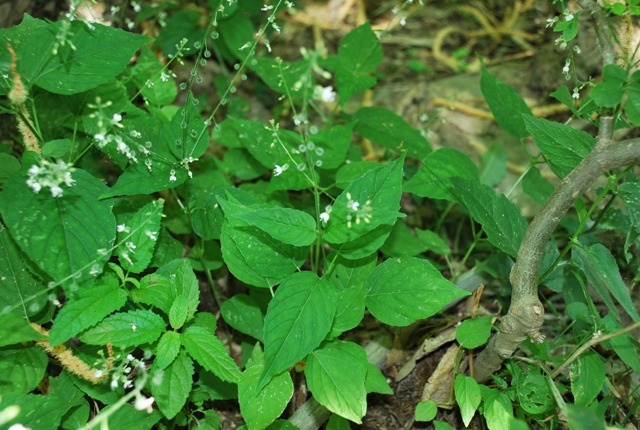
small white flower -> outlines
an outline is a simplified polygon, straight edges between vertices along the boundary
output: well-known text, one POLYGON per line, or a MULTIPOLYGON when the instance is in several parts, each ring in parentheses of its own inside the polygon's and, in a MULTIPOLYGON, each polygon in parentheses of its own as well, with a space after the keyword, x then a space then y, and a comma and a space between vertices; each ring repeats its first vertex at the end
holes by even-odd
POLYGON ((62 196, 63 194, 63 189, 60 187, 56 185, 50 187, 50 192, 51 190, 52 197, 57 198, 62 196))
POLYGON ((137 331, 137 326, 134 324, 132 324, 131 327, 132 331, 135 331, 133 332, 137 331))
POLYGON ((94 373, 94 377, 97 379, 101 378, 103 376, 103 372, 102 370, 98 370, 94 373))
POLYGON ((118 380, 116 379, 112 379, 110 386, 112 390, 114 390, 118 388, 118 380))
POLYGON ((319 217, 322 222, 326 224, 329 220, 330 218, 330 214, 326 212, 322 212, 319 217))
POLYGON ((564 68, 563 66, 562 73, 564 74, 568 74, 570 70, 570 62, 568 59, 565 63, 564 68))
POLYGON ((12 425, 7 429, 10 430, 31 430, 31 428, 26 427, 21 424, 17 423, 12 425))
POLYGON ((285 171, 289 168, 289 166, 288 164, 284 164, 283 166, 276 165, 274 169, 273 175, 275 176, 279 176, 285 171))
POLYGON ((137 397, 134 403, 134 406, 136 410, 146 410, 150 414, 153 410, 152 406, 154 402, 154 398, 153 396, 148 398, 145 397, 141 395, 137 397))
POLYGON ((574 99, 578 99, 580 98, 580 94, 578 89, 577 88, 573 90, 572 97, 574 99))
POLYGON ((570 21, 574 19, 574 14, 572 13, 570 13, 565 16, 565 21, 570 21))
POLYGON ((174 169, 173 168, 170 172, 169 182, 175 182, 177 180, 176 173, 174 169))
POLYGON ((129 230, 125 224, 121 224, 117 226, 117 232, 125 232, 129 230))
POLYGON ((336 98, 336 93, 331 86, 324 87, 317 85, 314 89, 313 95, 314 99, 321 100, 326 103, 334 102, 336 98))
POLYGON ((156 241, 157 241, 158 237, 157 236, 157 232, 149 231, 151 230, 146 230, 145 233, 151 240, 156 241))
POLYGON ((135 358, 132 354, 128 354, 126 358, 127 358, 128 362, 129 360, 130 362, 135 360, 135 358))
POLYGON ((163 71, 162 70, 160 77, 160 78, 162 82, 167 82, 169 80, 170 76, 170 75, 163 71))
POLYGON ((118 123, 122 121, 122 117, 121 115, 116 113, 116 114, 113 115, 112 120, 113 124, 118 123))

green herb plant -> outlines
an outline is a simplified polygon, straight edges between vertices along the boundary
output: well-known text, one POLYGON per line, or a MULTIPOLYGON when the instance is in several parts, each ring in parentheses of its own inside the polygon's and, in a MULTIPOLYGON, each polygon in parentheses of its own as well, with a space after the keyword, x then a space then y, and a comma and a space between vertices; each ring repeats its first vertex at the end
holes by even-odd
MULTIPOLYGON (((465 272, 485 271, 504 283, 500 268, 511 269, 511 307, 491 337, 492 318, 487 313, 461 322, 456 340, 469 351, 485 346, 468 376, 456 365, 451 391, 466 426, 479 410, 489 429, 580 423, 625 423, 616 411, 638 393, 616 400, 605 369, 620 361, 628 376, 640 374, 636 342, 629 334, 640 318, 619 269, 634 272, 640 229, 640 185, 632 165, 640 160, 639 139, 614 140, 614 131, 640 124, 640 77, 629 60, 621 65, 605 56, 604 77, 578 105, 565 86, 553 93, 577 118, 599 127, 597 139, 566 124, 535 118, 518 94, 483 66, 481 88, 499 126, 518 141, 533 138, 541 153, 528 153, 530 165, 518 180, 525 194, 545 204, 530 224, 507 196, 494 190, 497 180, 459 151, 447 148, 433 150, 425 136, 387 108, 353 106, 355 95, 374 88, 384 53, 378 37, 367 22, 345 35, 334 54, 303 48, 297 60, 274 57, 271 44, 283 30, 277 19, 297 6, 290 2, 231 2, 210 0, 204 25, 199 11, 132 2, 139 22, 156 21, 159 31, 155 38, 74 18, 77 1, 65 19, 49 23, 26 15, 20 25, 0 31, 0 112, 16 124, 14 136, 5 136, 0 159, 0 428, 221 428, 220 408, 227 400, 238 406, 246 429, 288 429, 345 428, 366 418, 368 393, 394 394, 373 351, 354 335, 365 319, 392 327, 405 327, 432 316, 470 294, 479 285, 463 288, 465 272), (544 342, 544 307, 537 290, 540 283, 563 296, 570 328, 544 342), (257 120, 242 92, 246 86, 273 103, 272 117, 257 120), (403 196, 417 205, 436 207, 443 215, 423 226, 402 203, 403 196), (624 238, 620 256, 602 243, 602 231, 624 238), (313 397, 294 413, 288 406, 305 385, 313 397), (543 162, 562 180, 556 188, 539 174, 543 162), (592 202, 582 196, 597 179, 605 177, 592 202), (473 228, 470 242, 451 232, 468 224, 473 228), (222 71, 209 81, 206 77, 213 58, 222 71), (529 358, 509 359, 523 342, 529 358), (588 282, 607 309, 597 309, 588 282), (374 148, 353 143, 355 137, 373 142, 374 148), (564 230, 550 239, 559 223, 564 230)), ((595 11, 603 49, 615 48, 604 11, 586 0, 587 11, 595 11)), ((416 421, 434 421, 439 408, 432 400, 415 404, 416 421)))

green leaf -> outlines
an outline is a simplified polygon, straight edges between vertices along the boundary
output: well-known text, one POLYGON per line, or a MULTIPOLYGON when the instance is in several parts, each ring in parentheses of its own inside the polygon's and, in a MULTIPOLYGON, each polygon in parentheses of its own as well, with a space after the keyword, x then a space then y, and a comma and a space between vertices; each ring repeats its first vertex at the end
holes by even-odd
POLYGON ((370 74, 375 71, 382 62, 383 54, 380 42, 372 30, 369 21, 348 33, 341 42, 338 49, 336 71, 336 84, 338 93, 343 104, 354 94, 365 90, 372 87, 376 82, 376 78, 370 74))
POLYGON ((80 339, 84 342, 91 345, 105 345, 109 343, 116 347, 120 347, 124 348, 132 346, 137 346, 152 342, 158 339, 166 327, 164 320, 158 315, 150 310, 131 310, 133 311, 116 313, 106 318, 94 327, 87 330, 80 335, 80 339))
POLYGON ((151 261, 161 226, 160 222, 162 215, 164 202, 161 198, 160 200, 155 200, 141 208, 134 214, 130 216, 117 218, 119 223, 118 229, 117 241, 120 245, 115 249, 117 254, 122 268, 133 273, 139 273, 146 269, 151 261))
POLYGON ((486 343, 491 335, 492 316, 481 316, 472 319, 468 319, 462 322, 460 326, 456 330, 456 339, 461 346, 467 349, 474 349, 486 343))
POLYGON ((513 88, 503 82, 490 72, 486 67, 482 66, 481 71, 482 75, 480 84, 483 95, 488 104, 491 111, 501 128, 513 136, 519 139, 523 139, 529 135, 525 126, 523 115, 531 115, 531 111, 524 101, 513 88))
POLYGON ((4 153, 0 153, 0 184, 4 183, 11 175, 20 170, 20 164, 18 160, 13 156, 4 153))
POLYGON ((280 416, 293 396, 294 387, 290 374, 284 373, 275 377, 261 389, 258 385, 264 370, 264 359, 260 349, 256 346, 253 353, 254 358, 259 355, 259 359, 250 361, 242 375, 238 384, 238 397, 241 413, 247 424, 247 428, 251 430, 261 430, 266 428, 280 416))
POLYGON ((452 201, 456 200, 455 196, 452 191, 453 187, 451 183, 451 178, 456 177, 460 177, 470 179, 479 179, 479 173, 478 169, 471 159, 457 150, 449 148, 441 148, 429 154, 424 160, 418 171, 404 186, 404 191, 412 193, 420 197, 427 197, 435 199, 444 199, 452 201))
POLYGON ((16 347, 0 349, 0 382, 0 392, 3 396, 3 402, 5 394, 14 393, 27 394, 36 388, 43 379, 48 362, 48 358, 45 352, 38 347, 34 346, 28 347, 18 346, 16 347))
POLYGON ((337 295, 337 307, 332 329, 331 336, 337 336, 343 332, 353 329, 360 323, 364 316, 365 306, 365 296, 364 283, 370 272, 375 266, 377 259, 376 255, 371 255, 362 259, 350 260, 335 254, 330 254, 325 261, 325 273, 329 273, 329 267, 333 266, 329 276, 329 281, 336 287, 337 295))
POLYGON ((527 372, 522 372, 518 377, 516 383, 516 390, 517 398, 521 408, 528 414, 535 415, 542 414, 554 407, 555 403, 546 378, 538 368, 529 367, 527 372))
POLYGON ((264 323, 265 361, 265 370, 259 385, 261 389, 273 376, 279 374, 302 359, 319 345, 329 332, 336 312, 336 297, 335 290, 329 282, 319 278, 313 272, 303 271, 291 275, 282 282, 269 304, 264 323))
POLYGON ((381 225, 373 230, 351 241, 338 245, 334 245, 333 248, 337 254, 346 259, 355 260, 364 258, 370 256, 380 249, 389 236, 392 230, 393 225, 381 225))
POLYGON ((59 139, 55 140, 49 141, 42 146, 42 154, 48 157, 58 158, 62 158, 68 155, 73 144, 70 139, 59 139))
POLYGON ((148 47, 144 47, 138 57, 136 65, 131 69, 132 79, 138 89, 146 100, 153 105, 166 105, 172 103, 175 99, 178 93, 177 86, 172 76, 170 71, 165 71, 163 66, 148 47))
POLYGON ((437 406, 435 402, 431 400, 422 401, 417 404, 415 411, 415 420, 419 422, 427 422, 431 421, 436 417, 438 410, 437 406))
POLYGON ((256 227, 270 235, 275 240, 291 245, 300 247, 310 245, 315 242, 317 236, 315 220, 307 213, 294 209, 277 207, 269 208, 259 208, 253 209, 249 207, 242 211, 233 211, 228 218, 233 226, 235 219, 244 221, 239 227, 247 224, 256 227))
MULTIPOLYGON (((278 93, 297 98, 309 97, 313 91, 315 80, 311 78, 311 82, 306 81, 304 85, 295 84, 300 81, 301 76, 310 77, 314 76, 310 72, 312 66, 310 58, 292 62, 282 61, 284 60, 268 57, 258 57, 253 61, 249 62, 249 66, 270 89, 278 93)), ((240 58, 244 60, 246 53, 240 53, 240 58)), ((240 46, 244 45, 247 41, 243 40, 240 46)), ((249 31, 250 37, 253 37, 249 31)))
MULTIPOLYGON (((640 196, 640 180, 636 177, 629 177, 619 188, 619 194, 626 206, 628 213, 629 219, 634 228, 638 232, 640 232, 640 199, 637 197, 640 196)), ((0 271, 2 270, 0 265, 0 271)))
POLYGON ((178 355, 181 346, 180 335, 174 331, 168 331, 163 334, 158 343, 156 349, 156 357, 153 365, 163 370, 170 365, 178 355))
POLYGON ((47 300, 42 283, 35 278, 28 269, 24 256, 4 226, 0 223, 0 314, 6 309, 12 309, 16 312, 24 316, 34 315, 42 310, 47 302, 47 300))
POLYGON ((572 368, 570 373, 571 385, 571 391, 574 397, 575 403, 582 406, 589 406, 590 403, 595 400, 600 393, 606 381, 606 372, 605 365, 601 357, 595 352, 588 351, 579 357, 577 363, 572 368))
POLYGON ((124 195, 150 194, 154 192, 177 187, 187 181, 191 177, 189 164, 197 158, 203 155, 207 148, 209 140, 203 118, 199 114, 193 100, 193 95, 189 94, 185 103, 173 116, 169 124, 154 116, 140 115, 131 119, 125 118, 122 123, 124 127, 122 133, 128 136, 127 141, 133 141, 129 145, 137 156, 137 162, 132 162, 124 171, 110 190, 103 194, 102 198, 124 195))
POLYGON ((635 125, 640 125, 640 72, 638 70, 632 74, 630 83, 627 89, 627 101, 625 105, 625 112, 630 122, 635 125))
MULTIPOLYGON (((109 416, 108 421, 110 428, 121 430, 132 430, 151 429, 162 419, 162 415, 159 411, 155 409, 150 413, 145 410, 136 410, 133 404, 122 404, 109 416)), ((108 408, 113 406, 106 407, 106 412, 110 412, 108 408)))
POLYGON ((70 187, 64 187, 62 196, 57 198, 52 197, 47 187, 37 194, 27 186, 25 177, 17 175, 11 177, 6 183, 0 199, 0 207, 4 221, 16 242, 40 268, 66 287, 90 282, 96 274, 101 272, 103 265, 108 259, 115 239, 116 227, 115 219, 111 211, 112 202, 97 200, 107 187, 85 170, 77 169, 71 174, 76 183, 70 187))
POLYGON ((354 114, 353 118, 356 122, 355 131, 363 136, 379 145, 396 152, 406 151, 408 157, 421 160, 432 151, 430 144, 425 137, 402 118, 388 109, 376 107, 362 107, 354 114))
POLYGON ((393 395, 394 393, 382 372, 377 367, 370 363, 368 363, 367 367, 367 371, 365 383, 366 392, 371 393, 373 392, 382 394, 393 395))
POLYGON ((344 125, 335 125, 321 130, 312 137, 315 147, 313 150, 314 157, 321 161, 320 169, 336 169, 343 165, 349 151, 354 123, 344 125))
POLYGON ((181 341, 188 353, 202 366, 207 370, 213 373, 221 379, 228 382, 237 383, 239 382, 241 374, 236 363, 229 355, 223 344, 215 335, 213 331, 208 328, 201 325, 191 324, 181 333, 181 341))
POLYGON ((180 329, 184 324, 187 318, 188 306, 188 300, 186 295, 181 294, 181 295, 176 296, 170 309, 169 314, 169 321, 172 328, 176 330, 180 329))
POLYGON ((53 346, 60 344, 75 336, 82 331, 95 325, 108 315, 122 307, 127 299, 127 292, 120 288, 118 280, 111 276, 105 276, 91 286, 81 290, 65 304, 56 317, 50 332, 49 342, 53 346))
POLYGON ((263 336, 264 316, 260 308, 253 298, 245 294, 237 294, 223 302, 220 309, 222 317, 230 326, 239 331, 263 342, 263 336))
POLYGON ((572 257, 577 266, 582 269, 588 279, 605 303, 612 314, 619 318, 618 310, 610 297, 611 294, 621 306, 634 321, 640 320, 640 316, 637 311, 629 292, 628 288, 622 278, 617 264, 615 259, 609 250, 602 244, 597 243, 588 247, 580 246, 573 247, 572 257))
POLYGON ((308 386, 315 399, 332 412, 356 423, 361 424, 367 408, 365 382, 368 365, 366 354, 363 348, 354 343, 341 341, 332 341, 308 356, 305 373, 308 386))
POLYGON ((26 16, 22 23, 15 31, 14 48, 19 59, 18 71, 27 83, 36 85, 52 93, 69 95, 87 91, 111 80, 124 70, 134 53, 143 45, 149 42, 149 38, 119 29, 95 23, 88 24, 82 21, 61 21, 48 23, 26 16))
POLYGON ((153 306, 161 310, 168 315, 172 304, 174 296, 172 292, 171 281, 169 277, 155 273, 146 276, 141 279, 138 288, 131 290, 131 296, 134 302, 141 303, 153 306))
POLYGON ((608 428, 603 418, 598 416, 592 409, 580 405, 566 404, 566 410, 567 422, 570 430, 581 430, 585 429, 594 430, 605 430, 608 428))
POLYGON ((536 167, 532 166, 524 177, 522 183, 523 191, 535 199, 539 203, 544 204, 548 198, 554 191, 554 186, 549 181, 542 177, 540 170, 536 167))
POLYGON ((151 384, 151 391, 160 410, 166 418, 170 419, 174 418, 186 403, 188 397, 192 387, 193 381, 194 368, 191 360, 185 351, 182 351, 170 365, 164 369, 162 380, 159 384, 151 384))
POLYGON ((377 319, 386 324, 397 326, 406 326, 418 320, 432 316, 448 304, 457 298, 469 295, 466 291, 459 289, 453 284, 444 278, 438 270, 427 260, 409 257, 389 259, 376 267, 371 273, 366 282, 367 296, 366 300, 367 308, 377 319))
POLYGON ((268 234, 257 228, 246 225, 245 227, 232 227, 229 222, 225 222, 222 229, 221 240, 222 256, 231 273, 243 282, 257 287, 268 288, 279 284, 286 276, 297 271, 306 259, 309 251, 308 247, 301 248, 279 242, 274 239, 268 234))
POLYGON ((454 391, 456 400, 459 407, 463 422, 467 428, 474 415, 481 401, 481 395, 479 385, 473 378, 460 374, 458 374, 455 379, 454 384, 454 391))
POLYGON ((394 225, 390 235, 385 242, 380 251, 386 256, 393 257, 418 256, 428 249, 428 243, 424 242, 421 237, 417 236, 417 229, 415 233, 411 231, 407 224, 401 221, 397 221, 394 225))
POLYGON ((502 393, 500 393, 490 400, 484 399, 484 415, 487 422, 487 427, 492 430, 514 430, 510 425, 510 421, 513 417, 513 407, 511 401, 508 396, 502 393))
POLYGON ((33 329, 27 320, 16 312, 2 313, 0 311, 0 327, 2 327, 3 333, 2 337, 0 337, 0 347, 3 347, 33 340, 43 340, 47 338, 33 329))
POLYGON ((351 428, 348 420, 340 416, 335 414, 331 414, 327 423, 326 430, 351 430, 351 428))
MULTIPOLYGON (((638 353, 637 340, 628 333, 624 333, 609 340, 604 344, 606 348, 611 349, 611 347, 624 363, 627 366, 635 371, 640 373, 640 354, 638 353)), ((612 333, 623 328, 615 320, 611 314, 608 314, 602 319, 607 333, 612 333)))
POLYGON ((482 225, 489 241, 502 251, 515 258, 525 234, 528 224, 516 206, 503 195, 497 193, 492 189, 475 181, 458 178, 452 178, 452 184, 454 185, 455 193, 461 203, 466 206, 474 220, 482 225))
POLYGON ((4 405, 14 405, 18 407, 19 414, 15 417, 2 424, 8 428, 18 424, 25 428, 29 428, 35 430, 42 430, 58 428, 62 418, 73 405, 73 402, 58 396, 48 396, 32 394, 11 393, 2 396, 3 406, 4 411, 4 405))
POLYGON ((200 302, 200 292, 198 280, 194 273, 189 260, 185 259, 178 259, 170 262, 158 269, 157 274, 162 275, 169 278, 169 284, 171 296, 170 307, 167 311, 171 321, 171 313, 173 308, 173 323, 178 324, 181 322, 180 326, 193 318, 200 302), (178 305, 174 305, 176 301, 180 301, 178 305), (182 299, 178 299, 181 295, 182 299))
POLYGON ((488 186, 493 186, 501 182, 505 178, 507 171, 507 165, 506 154, 504 148, 501 144, 492 144, 488 151, 483 153, 480 155, 481 163, 480 182, 488 186))
POLYGON ((324 238, 328 243, 339 244, 358 239, 382 225, 392 225, 402 214, 398 212, 400 208, 401 187, 404 156, 384 166, 371 170, 351 183, 336 199, 332 207, 330 218, 326 226, 324 238))
POLYGON ((558 177, 563 178, 571 172, 591 151, 595 143, 595 139, 585 132, 575 129, 564 124, 530 116, 525 116, 524 119, 528 130, 534 138, 535 142, 548 162, 551 169, 558 177))
POLYGON ((620 104, 624 95, 625 90, 624 88, 627 78, 627 71, 617 64, 609 64, 604 67, 603 71, 604 81, 594 86, 589 93, 589 96, 598 106, 612 108, 620 104))

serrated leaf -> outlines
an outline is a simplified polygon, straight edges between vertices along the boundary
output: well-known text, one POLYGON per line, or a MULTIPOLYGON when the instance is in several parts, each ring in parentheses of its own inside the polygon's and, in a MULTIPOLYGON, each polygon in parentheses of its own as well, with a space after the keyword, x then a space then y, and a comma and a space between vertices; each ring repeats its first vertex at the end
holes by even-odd
POLYGON ((132 162, 119 177, 113 187, 103 194, 102 198, 125 195, 148 194, 166 189, 170 189, 182 184, 190 178, 189 164, 194 160, 204 154, 209 141, 204 121, 193 102, 193 95, 189 94, 185 103, 173 116, 169 123, 164 122, 154 116, 141 115, 133 118, 123 120, 123 134, 136 137, 127 137, 133 141, 129 148, 137 155, 137 162, 132 162))
POLYGON ((4 153, 0 153, 0 184, 4 183, 6 179, 12 175, 20 170, 20 163, 14 156, 4 153))
POLYGON ((255 227, 233 227, 226 221, 222 226, 221 245, 223 258, 232 274, 245 283, 258 287, 267 288, 279 284, 286 276, 297 271, 306 259, 309 251, 308 247, 303 248, 285 244, 275 240, 271 236, 255 227))
POLYGON ((128 296, 126 291, 119 287, 118 282, 115 278, 104 277, 95 284, 78 292, 77 296, 71 298, 62 308, 55 318, 50 333, 50 344, 54 346, 62 343, 75 336, 82 331, 95 325, 108 315, 122 307, 126 302, 128 296))
POLYGON ((402 152, 406 151, 408 157, 422 160, 425 156, 431 152, 431 146, 427 139, 416 129, 414 128, 401 117, 388 109, 377 107, 362 107, 354 114, 353 118, 356 122, 355 127, 355 131, 366 138, 380 145, 393 151, 402 152))
POLYGON ((4 395, 1 400, 8 405, 16 405, 19 410, 18 416, 7 421, 5 428, 9 428, 14 425, 19 429, 18 425, 35 430, 43 429, 58 428, 62 418, 73 405, 73 403, 67 399, 57 396, 57 397, 32 394, 27 394, 13 393, 4 395))
POLYGON ((0 208, 4 221, 16 242, 35 263, 56 281, 67 287, 72 284, 79 285, 92 282, 93 276, 100 271, 110 255, 109 251, 114 243, 116 230, 115 219, 111 211, 113 202, 99 201, 99 197, 107 187, 85 170, 77 169, 71 174, 76 183, 70 187, 64 187, 62 196, 54 199, 47 188, 36 194, 27 186, 25 177, 14 175, 6 182, 0 200, 0 208))
POLYGON ((513 407, 511 401, 508 396, 502 393, 500 393, 490 399, 484 399, 484 415, 487 422, 487 427, 492 430, 515 430, 510 426, 510 421, 513 417, 513 407))
POLYGON ((164 369, 171 364, 178 354, 181 346, 180 335, 174 331, 168 331, 163 334, 158 343, 156 349, 156 357, 154 361, 154 365, 161 369, 164 369))
POLYGON ((96 87, 112 79, 124 70, 134 53, 144 44, 150 42, 149 38, 112 27, 91 23, 91 30, 84 21, 63 21, 48 23, 27 16, 15 31, 12 43, 19 59, 18 70, 23 79, 30 85, 34 84, 50 92, 67 95, 80 93, 96 87), (61 44, 57 36, 65 33, 65 44, 61 44))
POLYGON ((491 111, 501 128, 513 136, 519 139, 523 139, 529 135, 524 123, 523 115, 531 115, 531 111, 522 98, 513 88, 503 82, 490 72, 486 67, 482 66, 481 70, 482 74, 480 85, 484 97, 488 104, 491 111))
POLYGON ((0 376, 0 394, 4 396, 10 393, 14 393, 27 394, 36 388, 43 379, 48 362, 47 354, 40 347, 32 346, 28 347, 18 346, 0 349, 0 376))
POLYGON ((354 343, 341 341, 333 341, 310 354, 306 364, 305 373, 308 386, 315 399, 332 412, 356 423, 361 424, 367 408, 365 382, 368 365, 366 354, 363 348, 354 343))
POLYGON ((304 271, 290 275, 278 288, 268 307, 264 325, 265 357, 266 355, 265 370, 259 385, 263 387, 271 378, 287 369, 303 358, 318 346, 329 332, 336 310, 336 297, 334 289, 328 281, 319 278, 312 272, 304 271))
POLYGON ((177 330, 181 328, 185 322, 187 318, 188 314, 188 303, 186 295, 180 295, 176 296, 170 309, 169 314, 169 319, 171 327, 177 330))
POLYGON ((291 245, 300 247, 310 245, 315 242, 317 236, 315 220, 307 213, 294 209, 278 207, 271 208, 247 208, 243 211, 234 212, 228 217, 233 225, 233 220, 238 219, 249 225, 256 227, 265 232, 278 241, 291 245))
POLYGON ((456 339, 461 346, 467 349, 473 349, 485 344, 488 340, 491 334, 492 316, 480 316, 475 318, 464 320, 456 330, 456 339))
POLYGON ((153 306, 161 310, 168 315, 173 301, 173 295, 171 285, 170 277, 155 273, 146 276, 141 279, 138 288, 131 290, 131 296, 134 302, 141 303, 153 306))
POLYGON ((170 365, 164 369, 162 380, 159 384, 151 384, 151 391, 160 410, 166 418, 171 419, 177 415, 185 404, 190 393, 193 383, 194 368, 191 359, 183 350, 170 365))
POLYGON ((406 326, 418 320, 429 317, 441 310, 443 306, 458 298, 470 294, 460 289, 444 278, 440 272, 427 260, 408 257, 389 259, 377 266, 371 273, 366 282, 365 287, 367 291, 366 303, 369 310, 376 318, 386 324, 397 326, 406 326))
POLYGON ((16 312, 24 316, 32 315, 42 310, 47 301, 43 285, 31 274, 25 261, 25 257, 9 234, 8 230, 0 223, 0 311, 7 309, 12 309, 16 312))
POLYGON ((630 122, 635 125, 640 125, 640 71, 637 71, 632 74, 631 78, 630 83, 627 89, 627 101, 625 105, 625 112, 630 122))
POLYGON ((607 430, 606 421, 593 410, 583 406, 570 404, 566 404, 566 412, 568 426, 570 430, 580 430, 584 429, 597 430, 607 430))
POLYGON ((122 228, 118 228, 117 242, 120 244, 116 249, 116 253, 123 269, 128 270, 133 273, 139 273, 146 269, 151 261, 161 226, 160 222, 162 215, 164 201, 161 199, 152 202, 144 206, 131 216, 124 219, 118 219, 122 228))
POLYGON ((402 176, 404 156, 386 165, 369 171, 359 178, 353 181, 335 200, 323 237, 329 243, 340 244, 358 239, 382 225, 393 225, 397 218, 403 215, 399 212, 402 190, 402 176))
POLYGON ((109 343, 116 347, 126 348, 126 347, 142 345, 157 340, 166 327, 165 321, 160 316, 149 310, 132 310, 134 311, 116 313, 106 318, 94 327, 87 330, 79 336, 82 341, 91 345, 105 345, 109 343))
POLYGON ((250 296, 243 294, 237 294, 222 303, 220 310, 221 314, 225 321, 233 328, 258 340, 263 341, 263 336, 264 316, 259 306, 250 296))
POLYGON ((239 382, 241 374, 236 363, 229 355, 221 341, 217 338, 213 332, 204 327, 192 324, 185 329, 181 335, 181 341, 187 352, 202 366, 207 370, 213 373, 221 379, 228 382, 237 383, 239 382))
POLYGON ((460 178, 453 178, 454 192, 461 203, 466 206, 474 220, 481 224, 490 242, 508 255, 515 257, 525 234, 528 224, 516 206, 503 195, 497 193, 492 189, 475 181, 467 180, 460 178))
POLYGON ((171 310, 175 305, 175 301, 180 300, 180 310, 174 309, 174 323, 179 323, 180 319, 184 318, 183 323, 190 320, 194 316, 200 301, 200 292, 198 280, 194 273, 189 260, 185 259, 178 259, 170 262, 158 269, 157 274, 168 277, 172 301, 171 306, 168 313, 171 314, 171 310), (178 300, 178 296, 183 296, 183 298, 178 300), (181 314, 175 312, 185 312, 181 314))
POLYGON ((476 411, 481 402, 481 395, 478 383, 473 378, 460 374, 456 376, 454 383, 454 391, 457 403, 459 407, 463 422, 467 428, 476 411))
POLYGON ((497 143, 490 146, 488 151, 485 152, 480 155, 481 163, 480 182, 489 186, 493 186, 501 182, 507 174, 507 164, 506 153, 502 145, 497 143))
POLYGON ((377 367, 370 363, 368 363, 365 383, 365 387, 368 394, 373 392, 383 394, 393 395, 394 393, 392 389, 389 385, 386 378, 381 371, 377 367))
POLYGON ((621 277, 619 269, 615 259, 609 250, 602 244, 597 243, 587 247, 581 246, 577 246, 573 248, 573 259, 578 267, 582 269, 588 279, 605 303, 613 315, 619 318, 618 310, 610 297, 611 294, 620 305, 634 321, 640 320, 640 317, 631 297, 627 286, 621 277))
POLYGON ((286 407, 293 395, 294 386, 291 377, 288 373, 284 373, 275 377, 260 390, 258 386, 261 376, 264 370, 264 364, 251 362, 243 373, 238 384, 238 397, 241 413, 247 424, 248 430, 261 430, 266 428, 280 416, 286 407))
POLYGON ((351 260, 355 260, 365 258, 372 255, 381 248, 389 236, 392 230, 393 225, 381 225, 373 230, 351 241, 337 245, 332 246, 333 250, 343 258, 351 260))
POLYGON ((455 196, 452 192, 451 178, 455 177, 459 177, 471 179, 479 179, 479 173, 478 169, 471 159, 462 153, 454 149, 448 148, 441 148, 427 155, 418 171, 404 186, 404 191, 409 192, 421 197, 427 197, 435 199, 443 199, 455 201, 455 196))
POLYGON ((375 85, 377 79, 370 74, 375 71, 381 63, 383 55, 382 48, 380 42, 372 30, 370 23, 367 22, 348 33, 341 42, 338 49, 336 71, 336 84, 342 105, 354 94, 358 92, 363 91, 375 85))
POLYGON ((564 124, 530 116, 525 116, 524 119, 527 129, 534 138, 535 142, 548 162, 550 168, 558 177, 563 178, 571 172, 591 151, 595 143, 595 139, 585 132, 575 129, 564 124))

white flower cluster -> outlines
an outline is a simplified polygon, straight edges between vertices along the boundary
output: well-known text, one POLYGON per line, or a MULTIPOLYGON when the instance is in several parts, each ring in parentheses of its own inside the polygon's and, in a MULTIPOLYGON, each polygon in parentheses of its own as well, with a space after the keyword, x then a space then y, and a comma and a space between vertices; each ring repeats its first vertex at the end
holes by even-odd
POLYGON ((55 163, 42 159, 40 165, 34 165, 29 168, 27 173, 28 175, 27 184, 35 193, 39 193, 42 189, 48 187, 53 197, 56 198, 63 196, 63 190, 62 186, 70 187, 74 185, 75 181, 71 175, 75 168, 71 167, 61 160, 55 163))
POLYGON ((361 203, 353 199, 351 194, 348 192, 346 193, 347 201, 347 207, 348 213, 346 217, 347 221, 347 227, 352 228, 354 221, 356 225, 357 225, 363 222, 367 224, 371 222, 372 217, 371 213, 370 213, 372 209, 370 205, 372 200, 367 200, 364 205, 361 206, 361 203))
POLYGON ((320 100, 326 103, 330 103, 335 101, 336 97, 336 92, 334 91, 332 86, 323 87, 319 85, 315 85, 313 93, 313 98, 316 100, 320 100))

